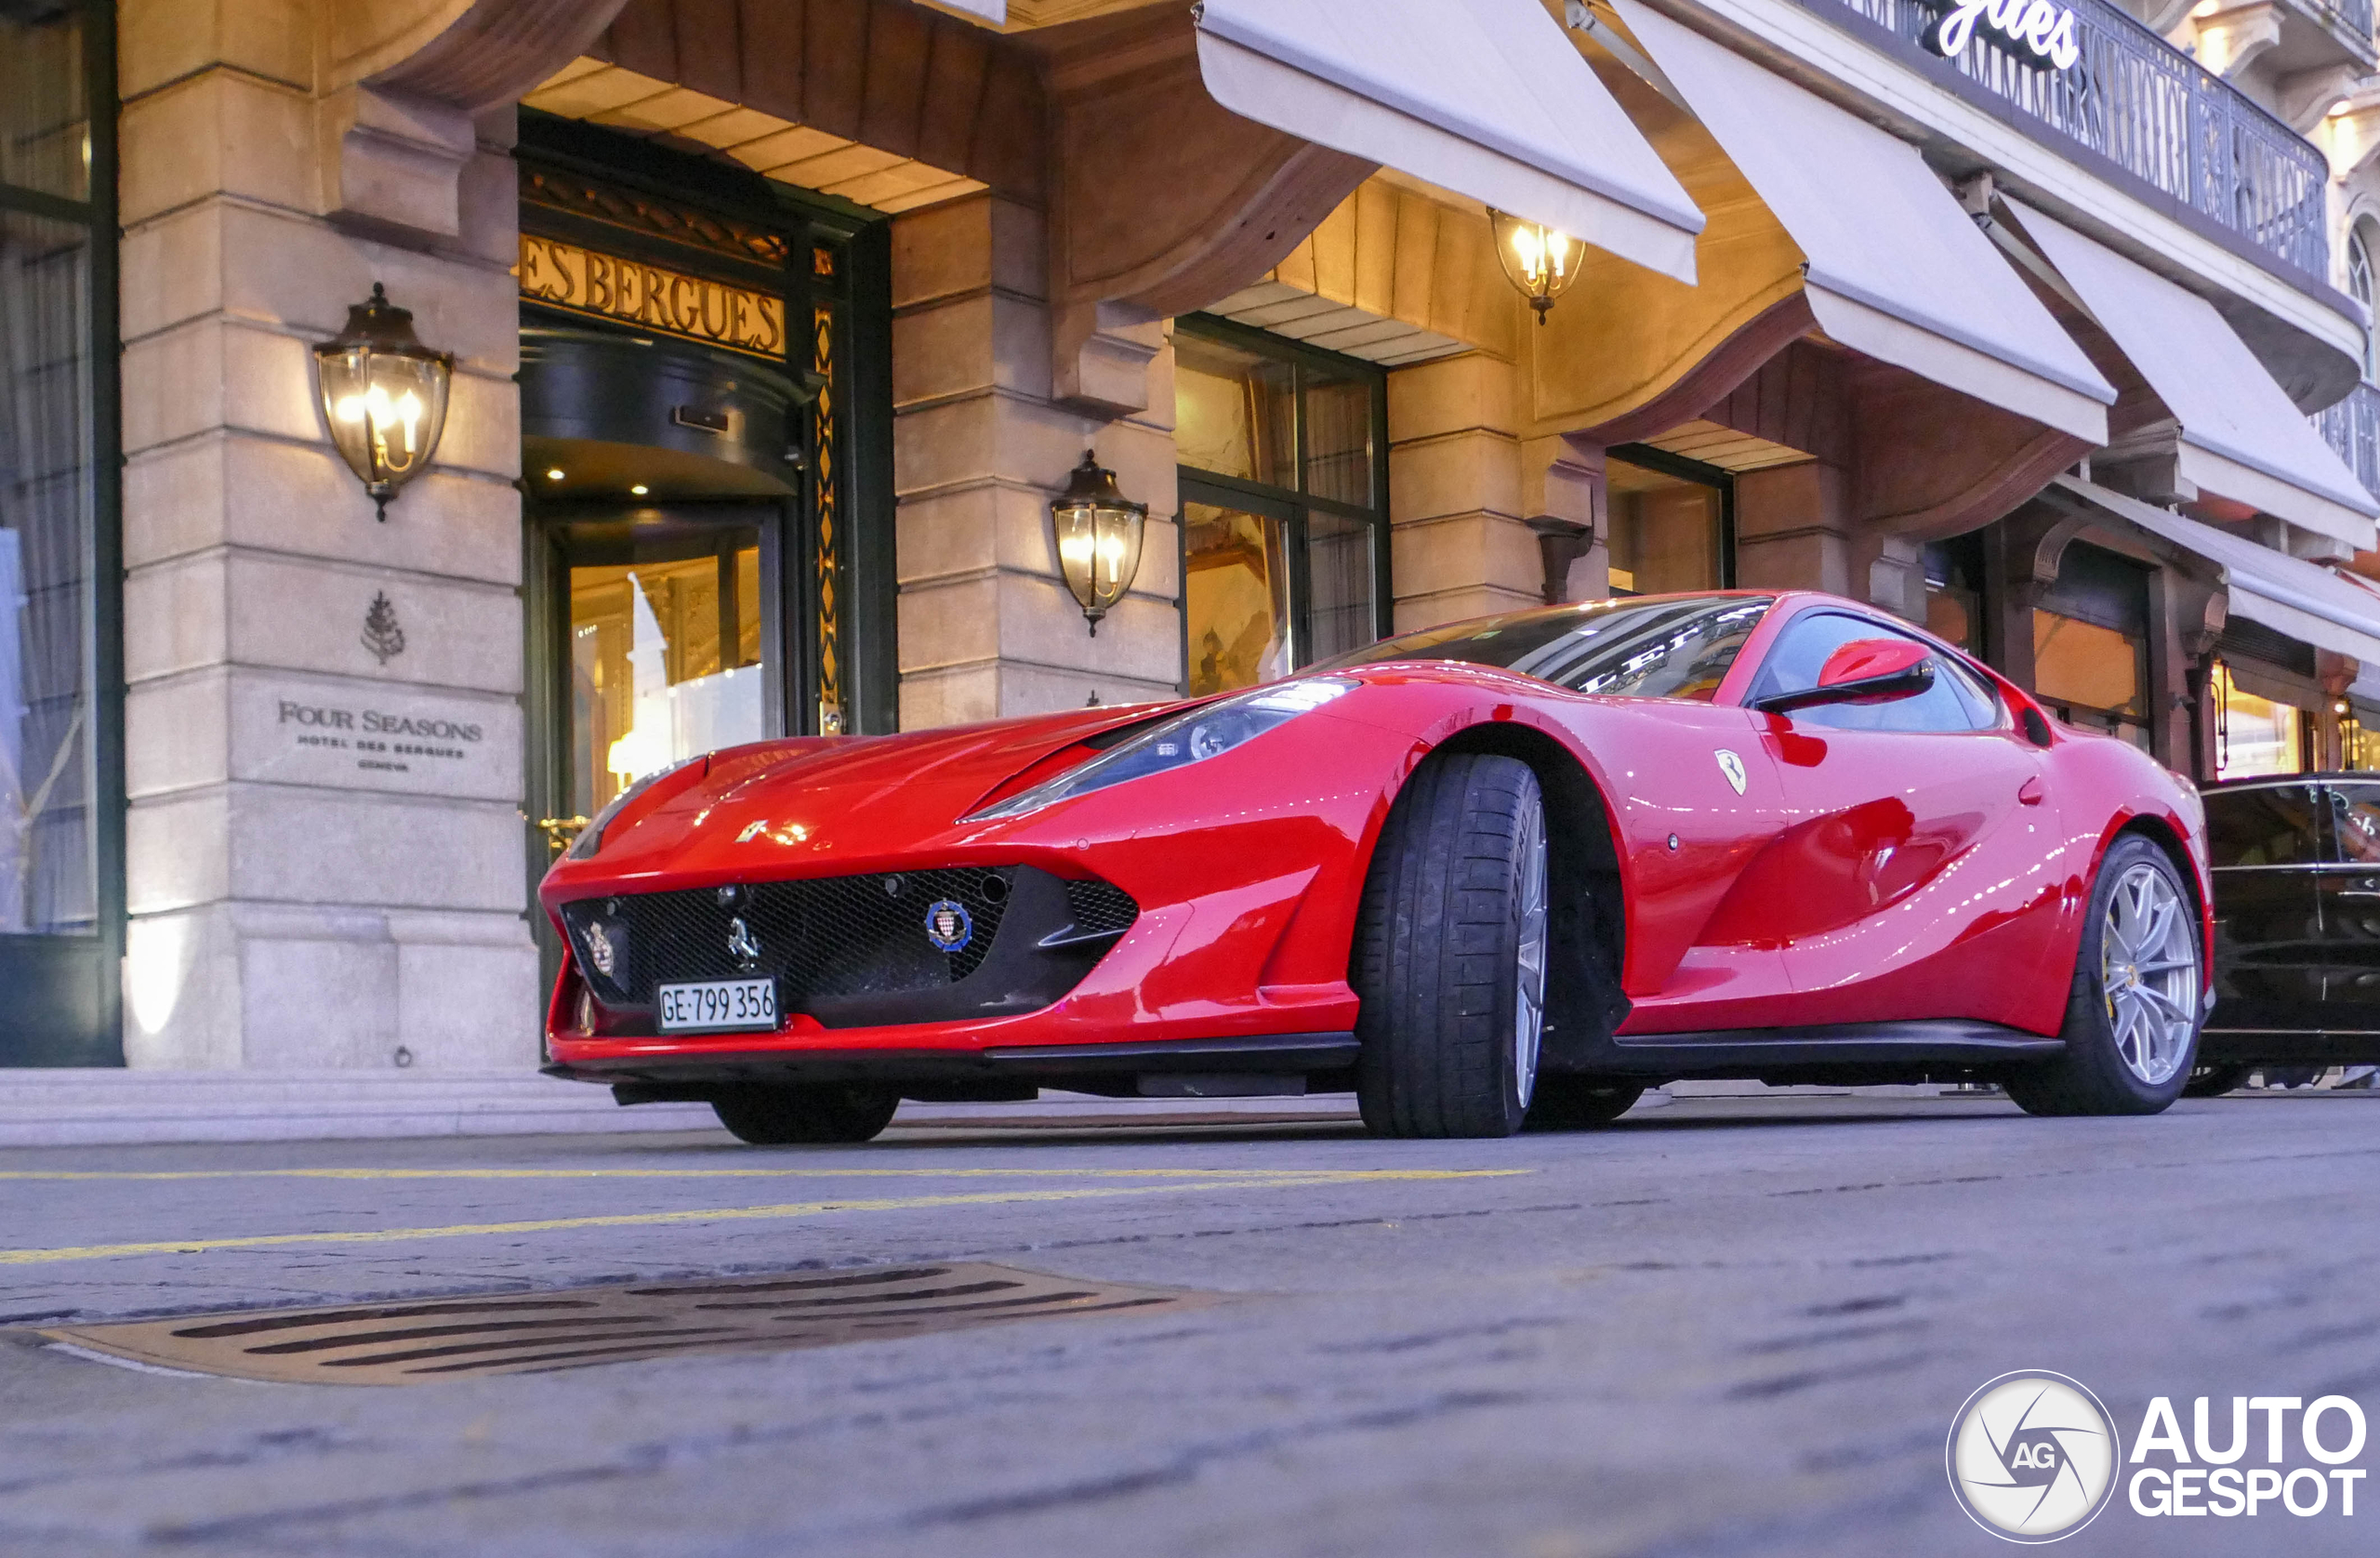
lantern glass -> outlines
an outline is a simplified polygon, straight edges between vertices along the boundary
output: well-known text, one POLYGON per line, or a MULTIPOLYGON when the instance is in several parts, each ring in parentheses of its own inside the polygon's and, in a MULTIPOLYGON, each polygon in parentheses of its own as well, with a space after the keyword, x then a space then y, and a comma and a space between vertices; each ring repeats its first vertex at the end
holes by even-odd
POLYGON ((1113 472, 1099 467, 1091 452, 1086 451, 1083 465, 1073 471, 1067 492, 1051 505, 1061 572, 1095 633, 1098 621, 1122 599, 1138 574, 1145 532, 1146 506, 1126 499, 1115 486, 1113 472))
POLYGON ((413 335, 410 312, 390 306, 377 283, 371 301, 350 309, 348 327, 339 337, 314 348, 318 384, 325 418, 336 447, 384 514, 388 500, 430 464, 443 434, 452 375, 453 357, 424 348, 413 335))
POLYGON ((1490 210, 1496 250, 1508 278, 1537 312, 1540 325, 1552 306, 1577 279, 1583 258, 1584 244, 1562 232, 1503 212, 1490 210))

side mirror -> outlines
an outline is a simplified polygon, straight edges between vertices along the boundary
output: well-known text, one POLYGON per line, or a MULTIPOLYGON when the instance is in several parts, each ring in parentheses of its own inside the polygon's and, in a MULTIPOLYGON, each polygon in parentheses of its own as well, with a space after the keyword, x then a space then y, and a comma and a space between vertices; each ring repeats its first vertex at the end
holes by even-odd
POLYGON ((1823 705, 1884 703, 1919 695, 1932 689, 1936 674, 1930 649, 1913 640, 1895 638, 1854 640, 1838 647, 1822 667, 1817 685, 1806 690, 1772 695, 1752 705, 1760 712, 1780 714, 1823 705))

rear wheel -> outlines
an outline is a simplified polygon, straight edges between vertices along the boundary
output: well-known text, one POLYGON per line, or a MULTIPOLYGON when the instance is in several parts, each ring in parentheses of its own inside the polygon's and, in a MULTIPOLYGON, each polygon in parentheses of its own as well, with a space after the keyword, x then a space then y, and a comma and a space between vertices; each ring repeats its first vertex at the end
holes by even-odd
POLYGON ((2230 1092, 2245 1083, 2254 1068, 2245 1064, 2202 1064, 2193 1068, 2188 1080, 2182 1089, 2182 1096, 2189 1098, 2213 1098, 2230 1092))
POLYGON ((1351 972, 1359 997, 1357 1089, 1362 1118, 1374 1135, 1409 1137, 1501 1137, 1519 1129, 1534 1093, 1542 1025, 1549 932, 1545 817, 1540 787, 1532 770, 1516 759, 1481 754, 1446 754, 1416 771, 1392 811, 1368 875, 1351 972))
POLYGON ((1534 1096, 1527 1109, 1524 1129, 1531 1132, 1585 1129, 1609 1124, 1630 1110, 1646 1090, 1644 1083, 1580 1074, 1550 1073, 1539 1076, 1534 1096))
POLYGON ((722 1125, 741 1141, 757 1145, 852 1143, 870 1141, 888 1125, 901 1102, 897 1091, 852 1084, 801 1086, 755 1086, 736 1089, 713 1100, 712 1105, 722 1125))
POLYGON ((2103 862, 2088 905, 2064 1027, 2065 1052, 2054 1061, 2011 1072, 2003 1080, 2011 1099, 2034 1115, 2117 1115, 2159 1113, 2171 1104, 2189 1081, 2202 1012, 2198 917, 2176 870, 2154 842, 2135 835, 2120 838, 2103 862))

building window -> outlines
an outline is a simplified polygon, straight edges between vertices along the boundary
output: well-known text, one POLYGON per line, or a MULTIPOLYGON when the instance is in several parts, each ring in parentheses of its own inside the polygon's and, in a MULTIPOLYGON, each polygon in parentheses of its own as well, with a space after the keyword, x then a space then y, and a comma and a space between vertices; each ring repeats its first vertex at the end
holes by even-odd
POLYGON ((1733 476, 1726 469, 1646 445, 1621 444, 1607 450, 1606 476, 1609 521, 1609 588, 1615 596, 1699 591, 1733 587, 1733 476))
POLYGON ((2347 712, 2339 717, 2341 769, 2353 772, 2380 772, 2380 708, 2356 698, 2346 703, 2347 712))
POLYGON ((2305 772, 2307 716, 2300 708, 2241 690, 2235 682, 2229 667, 2219 659, 2215 662, 2209 684, 2216 717, 2216 779, 2290 774, 2305 772))
POLYGON ((2031 691, 2060 718, 2078 727, 2116 734, 2145 751, 2151 749, 2147 569, 2122 556, 2078 542, 2065 548, 2056 580, 2030 615, 2034 672, 2031 691))
POLYGON ((1372 641, 1388 630, 1385 373, 1370 364, 1304 348, 1222 322, 1185 317, 1175 323, 1177 448, 1181 469, 1183 614, 1187 690, 1193 696, 1250 686, 1372 641))
MULTIPOLYGON (((2360 232, 2350 232, 2347 244, 2347 283, 2350 296, 2364 306, 2369 316, 2373 306, 2374 295, 2373 270, 2369 249, 2360 232)), ((2368 382, 2380 382, 2380 334, 2367 323, 2363 377, 2368 382)))
POLYGON ((117 1059, 114 1010, 121 923, 121 806, 116 528, 113 107, 107 7, 51 3, 0 7, 0 1063, 111 1063, 117 1059))

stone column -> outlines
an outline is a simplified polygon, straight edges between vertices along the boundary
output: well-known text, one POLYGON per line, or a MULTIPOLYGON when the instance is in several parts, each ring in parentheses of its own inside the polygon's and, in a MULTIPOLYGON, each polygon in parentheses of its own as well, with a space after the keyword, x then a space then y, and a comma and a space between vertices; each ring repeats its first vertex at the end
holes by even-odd
POLYGON ((1518 376, 1511 364, 1483 352, 1471 352, 1394 372, 1388 379, 1393 579, 1397 592, 1394 627, 1401 633, 1462 618, 1540 606, 1545 601, 1545 559, 1537 531, 1527 522, 1516 409, 1518 376))
POLYGON ((897 217, 893 224, 893 363, 902 728, 909 730, 1101 703, 1119 703, 1175 696, 1182 674, 1171 350, 1148 324, 1145 408, 1111 421, 1056 404, 1052 393, 1052 342, 1041 214, 988 193, 897 217), (1060 573, 1048 506, 1088 448, 1115 471, 1121 491, 1150 507, 1140 571, 1131 590, 1091 635, 1060 573))
POLYGON ((1844 475, 1841 469, 1818 460, 1742 472, 1736 480, 1737 582, 1742 588, 1805 588, 1865 597, 1866 589, 1853 589, 1852 527, 1844 475))
POLYGON ((519 460, 514 196, 503 147, 510 114, 429 125, 448 155, 378 161, 366 189, 335 163, 356 132, 315 99, 315 31, 306 7, 125 0, 121 38, 126 726, 129 792, 126 1052, 132 1065, 158 1067, 525 1067, 536 1062, 539 988, 527 920, 522 776, 519 460), (435 466, 391 504, 385 524, 328 441, 308 346, 335 333, 377 280, 414 315, 422 340, 457 355, 451 411, 435 466))

